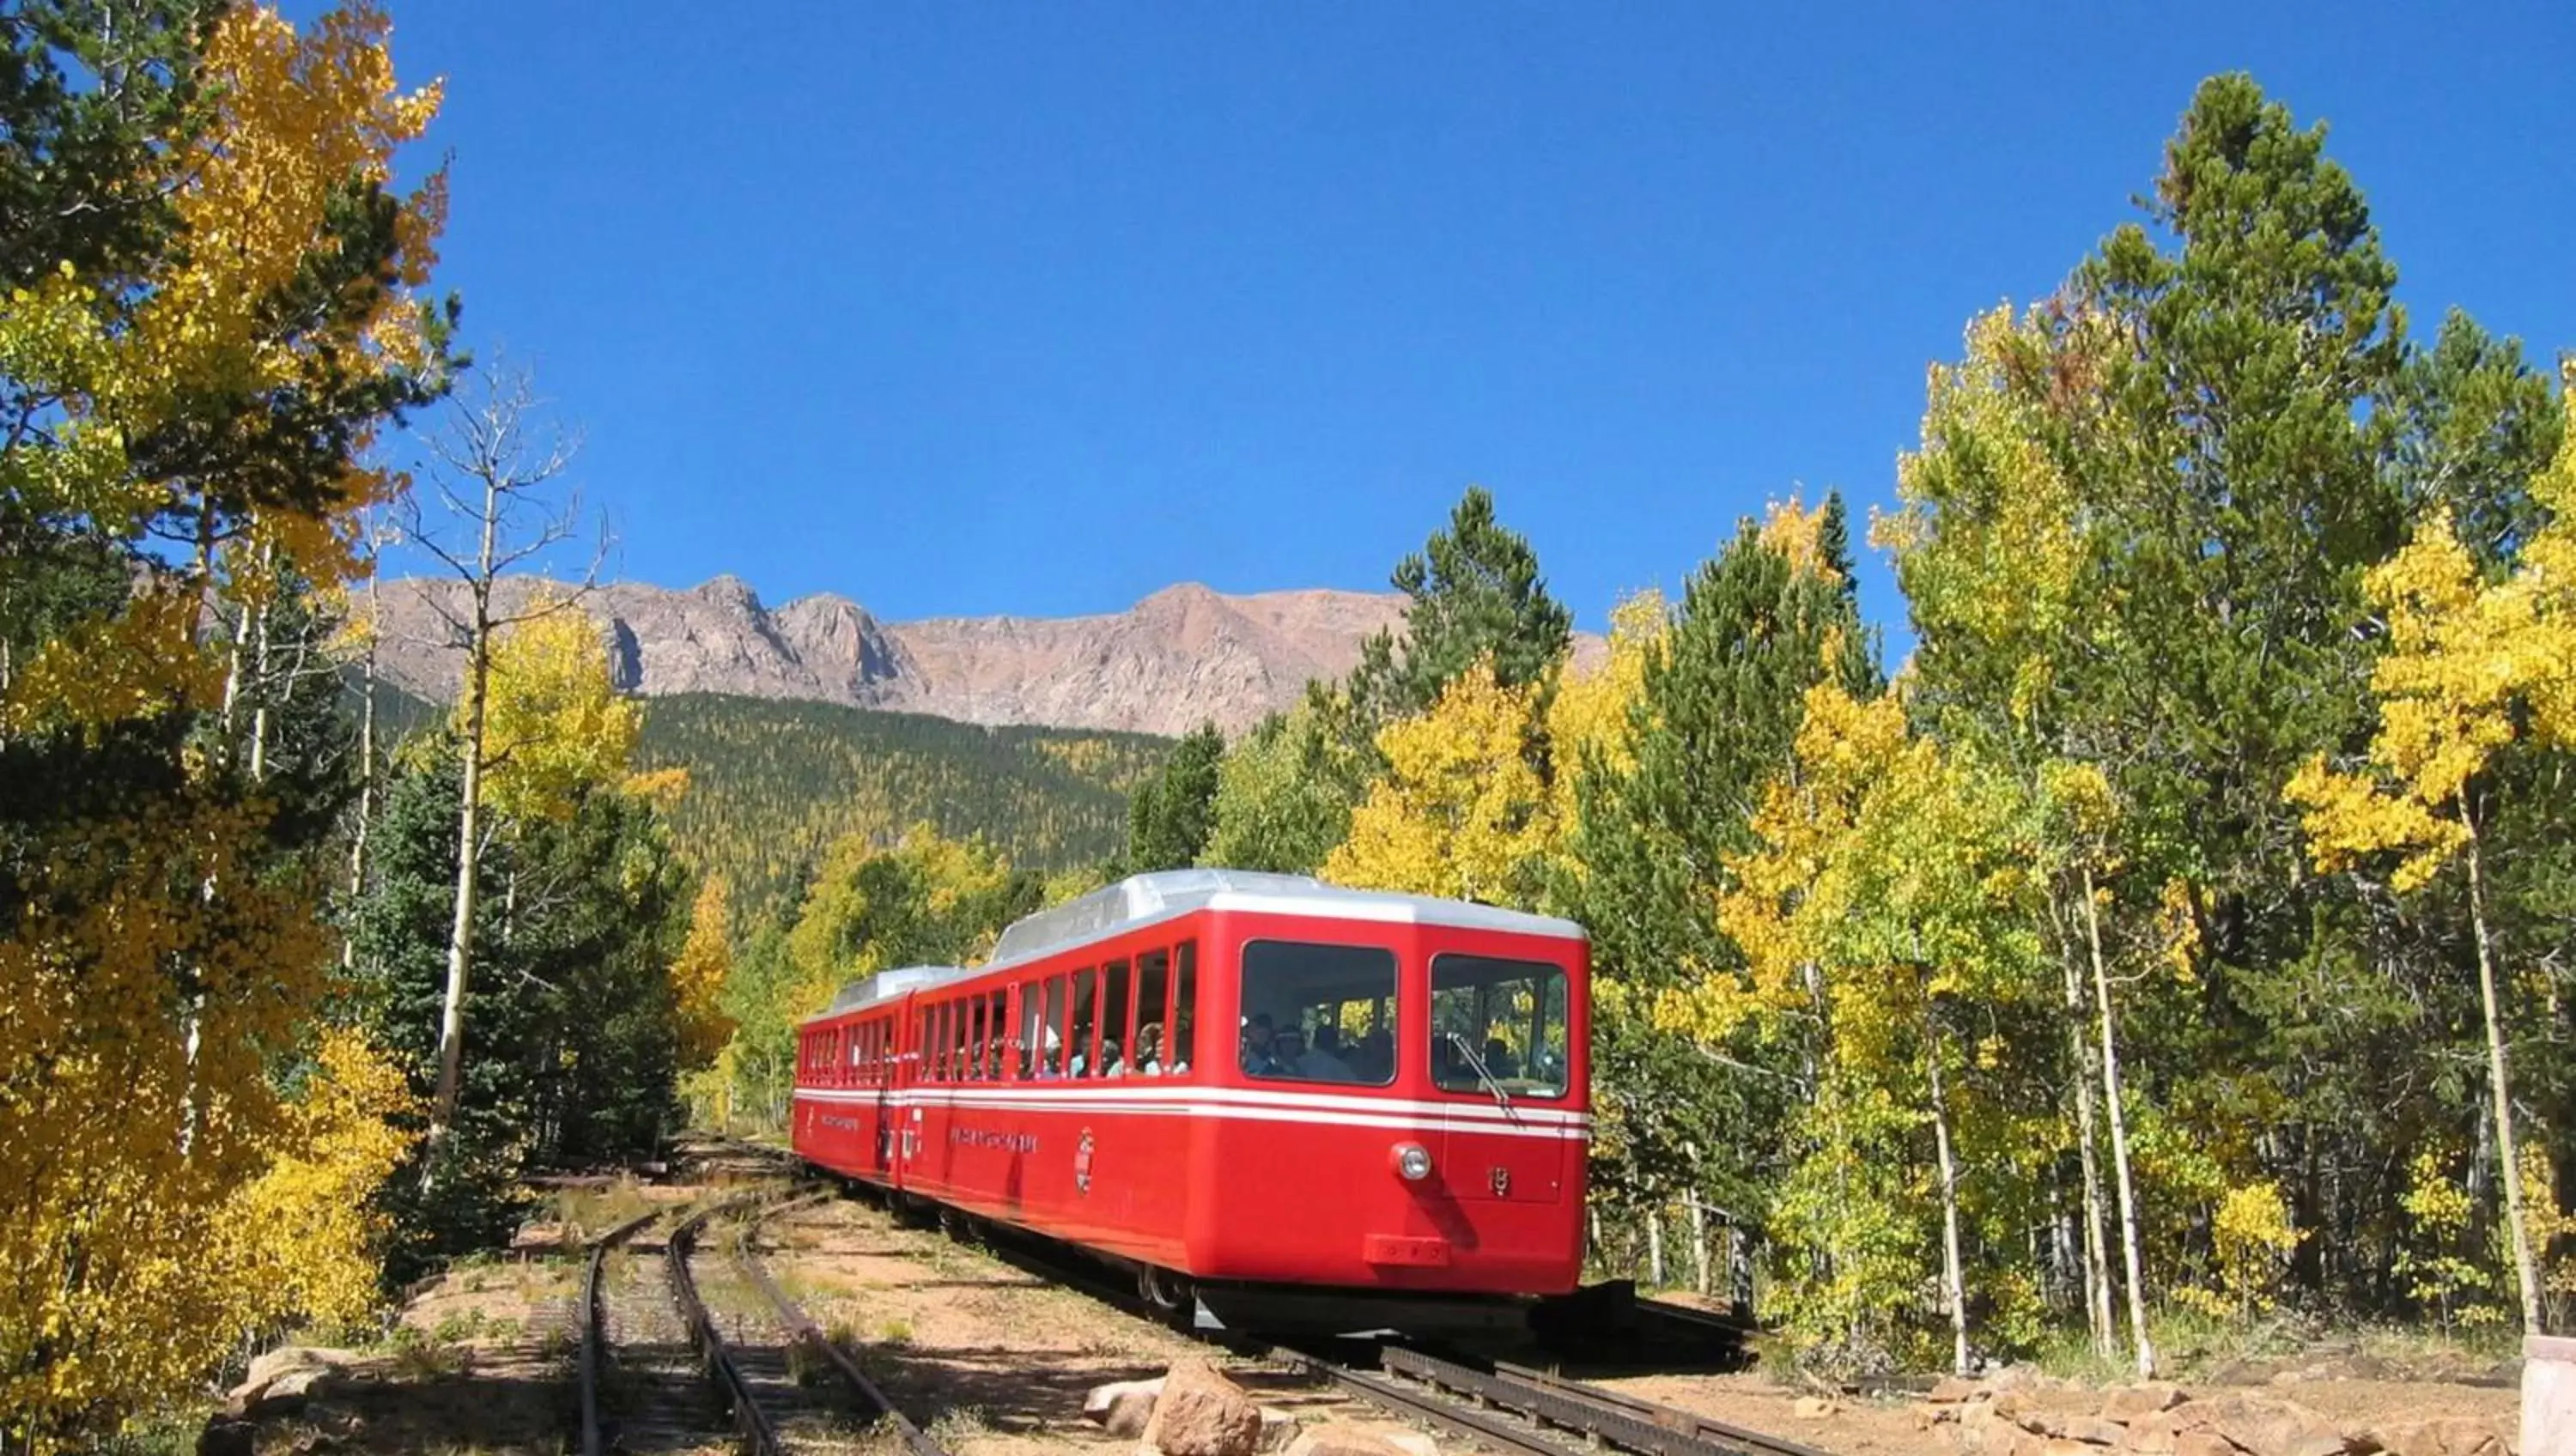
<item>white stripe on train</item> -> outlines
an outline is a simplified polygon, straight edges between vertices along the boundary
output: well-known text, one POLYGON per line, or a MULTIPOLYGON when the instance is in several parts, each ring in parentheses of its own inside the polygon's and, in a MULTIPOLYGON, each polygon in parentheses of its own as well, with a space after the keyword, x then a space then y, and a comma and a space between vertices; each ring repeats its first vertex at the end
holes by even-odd
MULTIPOLYGON (((915 1090, 882 1095, 893 1107, 944 1106, 957 1110, 1183 1116, 1264 1122, 1370 1128, 1422 1132, 1456 1132, 1588 1142, 1588 1116, 1568 1113, 1553 1114, 1559 1121, 1506 1122, 1498 1109, 1479 1110, 1462 1106, 1389 1100, 1368 1104, 1372 1111, 1271 1100, 1249 1105, 1220 1098, 1227 1089, 1178 1090, 1161 1098, 1130 1091, 1112 1095, 1034 1097, 1023 1094, 977 1090, 962 1096, 952 1092, 915 1090)), ((799 1088, 794 1095, 799 1100, 852 1104, 876 1103, 882 1094, 870 1090, 799 1088)))

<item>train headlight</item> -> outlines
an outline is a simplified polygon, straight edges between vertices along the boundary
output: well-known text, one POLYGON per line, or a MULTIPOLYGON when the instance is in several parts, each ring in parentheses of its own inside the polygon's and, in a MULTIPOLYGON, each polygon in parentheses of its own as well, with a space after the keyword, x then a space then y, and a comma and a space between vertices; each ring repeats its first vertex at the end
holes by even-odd
POLYGON ((1395 1171, 1406 1181, 1419 1182, 1429 1178, 1434 1164, 1428 1150, 1418 1143, 1406 1142, 1397 1144, 1392 1150, 1392 1163, 1395 1171))

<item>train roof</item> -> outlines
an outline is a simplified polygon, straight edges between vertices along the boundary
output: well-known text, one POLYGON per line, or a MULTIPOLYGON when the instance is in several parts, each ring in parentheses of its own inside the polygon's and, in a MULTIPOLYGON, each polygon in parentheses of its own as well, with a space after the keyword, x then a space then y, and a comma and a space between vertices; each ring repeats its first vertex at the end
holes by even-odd
POLYGON ((1004 929, 988 962, 978 967, 914 966, 873 973, 846 983, 816 1021, 1033 959, 1070 947, 1203 910, 1260 912, 1387 923, 1418 924, 1582 940, 1587 934, 1576 922, 1461 901, 1331 885, 1309 876, 1225 869, 1185 869, 1136 875, 1019 920, 1004 929))
POLYGON ((1462 901, 1335 886, 1307 876, 1202 867, 1136 875, 1017 921, 1003 931, 986 969, 1033 959, 1064 948, 1202 910, 1262 912, 1395 923, 1422 924, 1578 939, 1586 934, 1575 922, 1462 901))
POLYGON ((952 966, 916 965, 871 973, 845 983, 825 1010, 809 1020, 819 1020, 896 998, 908 992, 934 987, 974 974, 970 969, 952 966))

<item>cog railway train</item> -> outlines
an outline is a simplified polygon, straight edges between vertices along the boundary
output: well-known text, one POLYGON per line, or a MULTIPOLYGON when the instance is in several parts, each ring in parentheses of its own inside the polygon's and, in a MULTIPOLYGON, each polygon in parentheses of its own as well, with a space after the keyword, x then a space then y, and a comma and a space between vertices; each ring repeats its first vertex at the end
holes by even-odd
POLYGON ((1582 1260, 1587 1141, 1587 940, 1575 923, 1453 901, 1344 889, 1297 876, 1186 869, 1134 877, 1012 924, 987 965, 889 970, 851 982, 826 1012, 802 1024, 792 1123, 794 1149, 811 1165, 883 1188, 903 1208, 996 1221, 1072 1246, 1131 1271, 1148 1300, 1205 1324, 1347 1320, 1354 1304, 1407 1328, 1469 1313, 1489 1321, 1575 1289, 1582 1260))

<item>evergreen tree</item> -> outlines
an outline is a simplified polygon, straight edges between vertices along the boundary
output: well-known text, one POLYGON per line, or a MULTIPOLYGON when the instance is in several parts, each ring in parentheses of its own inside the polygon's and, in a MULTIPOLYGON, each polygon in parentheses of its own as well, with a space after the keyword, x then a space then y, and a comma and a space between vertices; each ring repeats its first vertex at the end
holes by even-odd
POLYGON ((1606 989, 1595 1025, 1597 1102, 1615 1110, 1595 1151, 1595 1174, 1608 1197, 1624 1202, 1661 1201, 1693 1189, 1749 1223, 1757 1223, 1777 1175, 1788 1084, 1751 1045, 1701 1048, 1649 1026, 1644 1011, 1659 993, 1738 957, 1714 920, 1719 894, 1730 884, 1726 860, 1751 848, 1750 822, 1765 783, 1787 763, 1809 685, 1831 680, 1856 699, 1875 696, 1881 687, 1870 636, 1859 621, 1845 544, 1834 544, 1840 500, 1832 498, 1814 514, 1782 512, 1768 531, 1751 521, 1689 581, 1671 632, 1647 657, 1635 724, 1635 762, 1626 773, 1587 774, 1580 783, 1572 856, 1587 872, 1559 889, 1564 905, 1591 933, 1596 985, 1606 989))
POLYGON ((1451 679, 1490 654, 1498 684, 1507 689, 1539 682, 1565 653, 1571 634, 1571 613, 1548 593, 1535 554, 1523 536, 1499 524, 1490 492, 1471 486, 1455 508, 1446 529, 1433 532, 1423 551, 1406 556, 1391 575, 1392 584, 1407 597, 1402 639, 1386 631, 1369 640, 1347 690, 1360 726, 1370 734, 1387 720, 1427 709, 1451 679))
POLYGON ((1211 721, 1183 738, 1158 773, 1138 786, 1131 804, 1129 838, 1123 867, 1126 873, 1144 873, 1193 865, 1206 850, 1213 828, 1220 765, 1227 750, 1223 736, 1211 721))

